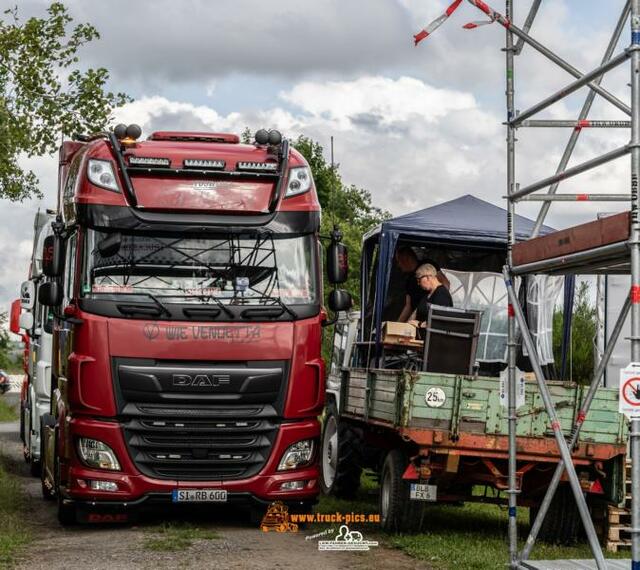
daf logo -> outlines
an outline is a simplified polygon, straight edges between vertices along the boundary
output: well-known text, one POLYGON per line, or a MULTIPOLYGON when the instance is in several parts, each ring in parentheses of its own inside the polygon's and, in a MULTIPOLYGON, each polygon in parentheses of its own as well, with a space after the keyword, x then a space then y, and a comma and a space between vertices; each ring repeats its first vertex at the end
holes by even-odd
POLYGON ((215 387, 230 385, 230 375, 217 375, 199 374, 195 375, 179 374, 173 374, 172 379, 173 386, 188 387, 215 387))

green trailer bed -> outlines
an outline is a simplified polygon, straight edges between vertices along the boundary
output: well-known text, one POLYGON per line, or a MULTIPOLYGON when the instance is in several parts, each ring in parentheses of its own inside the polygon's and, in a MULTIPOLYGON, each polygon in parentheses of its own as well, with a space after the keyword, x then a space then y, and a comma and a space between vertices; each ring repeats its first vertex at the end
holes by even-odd
MULTIPOLYGON (((465 433, 492 436, 508 436, 506 409, 501 400, 501 382, 499 378, 463 376, 424 372, 348 369, 343 372, 343 413, 367 421, 372 420, 400 430, 429 430, 446 431, 453 440, 465 433)), ((581 431, 580 443, 609 444, 617 447, 626 445, 627 424, 623 416, 618 413, 618 390, 601 388, 594 399, 581 431)), ((553 432, 535 381, 524 381, 524 404, 518 407, 517 436, 524 438, 553 438, 553 432)), ((563 429, 568 434, 574 424, 588 387, 566 382, 547 382, 563 429)))

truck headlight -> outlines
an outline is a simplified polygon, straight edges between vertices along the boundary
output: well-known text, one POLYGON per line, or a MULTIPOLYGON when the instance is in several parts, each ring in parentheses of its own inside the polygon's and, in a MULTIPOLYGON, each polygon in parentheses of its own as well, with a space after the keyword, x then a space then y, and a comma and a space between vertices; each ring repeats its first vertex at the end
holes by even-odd
POLYGON ((78 443, 78 450, 80 458, 88 467, 116 471, 122 470, 113 450, 106 444, 98 440, 87 438, 79 438, 78 443))
POLYGON ((302 440, 288 447, 283 456, 279 464, 278 469, 279 471, 299 468, 305 466, 310 463, 313 457, 314 447, 314 442, 310 439, 302 440))
POLYGON ((310 169, 307 167, 294 167, 289 170, 289 174, 286 193, 285 194, 285 198, 301 194, 309 190, 311 186, 311 182, 312 178, 310 169))
POLYGON ((91 159, 88 161, 87 172, 89 180, 95 185, 113 191, 119 192, 118 184, 114 172, 113 167, 111 162, 107 160, 91 159))

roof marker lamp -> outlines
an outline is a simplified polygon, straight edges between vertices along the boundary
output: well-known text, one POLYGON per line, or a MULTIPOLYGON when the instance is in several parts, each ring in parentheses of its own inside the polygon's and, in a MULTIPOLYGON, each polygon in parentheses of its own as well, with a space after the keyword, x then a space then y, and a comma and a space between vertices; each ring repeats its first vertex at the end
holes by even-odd
POLYGON ((186 168, 190 168, 208 170, 219 170, 224 169, 225 165, 225 160, 199 159, 185 159, 183 162, 183 166, 186 168))
POLYGON ((143 166, 160 167, 169 167, 171 163, 170 159, 166 158, 148 157, 136 156, 130 155, 128 161, 130 166, 143 166))
POLYGON ((80 458, 85 465, 92 468, 109 470, 114 471, 121 471, 120 465, 113 450, 106 444, 101 441, 89 438, 80 437, 78 441, 78 451, 80 458))
POLYGON ((116 192, 120 192, 111 161, 106 160, 90 159, 88 163, 87 171, 90 182, 99 187, 116 192))
POLYGON ((243 161, 239 161, 236 166, 237 170, 247 171, 262 172, 276 172, 278 169, 278 164, 274 162, 263 162, 243 161))
POLYGON ((286 191, 285 198, 302 194, 308 191, 311 186, 311 173, 309 167, 292 167, 289 172, 289 177, 286 191))

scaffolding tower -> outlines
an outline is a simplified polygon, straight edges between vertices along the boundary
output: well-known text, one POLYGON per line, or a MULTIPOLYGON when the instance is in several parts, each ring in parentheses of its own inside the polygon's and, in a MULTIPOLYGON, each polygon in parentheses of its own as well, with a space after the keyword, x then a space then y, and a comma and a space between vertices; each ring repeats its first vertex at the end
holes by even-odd
MULTIPOLYGON (((505 27, 507 165, 508 255, 503 274, 509 297, 508 352, 509 494, 508 524, 510 568, 531 568, 527 562, 552 500, 565 471, 575 499, 598 570, 605 570, 607 566, 572 459, 572 451, 628 314, 631 313, 631 363, 640 362, 640 198, 637 182, 640 176, 640 0, 626 0, 599 67, 584 74, 529 34, 543 0, 533 0, 522 27, 515 26, 513 0, 506 0, 505 13, 500 13, 481 0, 467 0, 489 18, 488 22, 474 22, 465 26, 468 30, 484 23, 497 23, 505 27), (570 434, 563 434, 539 360, 536 347, 528 328, 514 285, 515 277, 533 274, 568 274, 626 273, 631 275, 631 288, 595 371, 589 388, 570 434), (516 519, 518 488, 517 481, 516 416, 516 354, 519 336, 526 347, 546 411, 549 416, 561 458, 522 550, 519 553, 516 519), (553 201, 560 202, 626 202, 630 204, 627 228, 624 239, 606 243, 599 243, 578 251, 561 252, 548 249, 533 261, 523 263, 514 257, 514 250, 533 251, 541 239, 538 235, 553 201), (519 128, 572 128, 568 142, 554 174, 521 188, 516 177, 516 134, 519 128), (523 111, 516 111, 515 94, 515 62, 525 44, 575 78, 563 88, 523 111), (556 194, 561 181, 605 164, 626 155, 631 156, 631 186, 629 194, 556 194), (585 128, 630 129, 629 143, 574 166, 567 167, 581 134, 585 128), (588 92, 577 118, 565 120, 534 119, 535 115, 583 87, 588 87, 588 92), (516 204, 522 201, 541 203, 533 231, 528 241, 516 243, 514 221, 516 204), (602 76, 626 62, 630 62, 630 102, 626 103, 601 86, 602 76), (597 95, 628 116, 630 120, 590 120, 589 113, 597 95), (630 27, 630 45, 614 56, 623 32, 630 27)), ((640 418, 630 421, 630 448, 632 460, 631 510, 632 570, 640 570, 640 418)), ((415 36, 416 44, 431 34, 457 9, 462 0, 455 0, 441 16, 415 36)))

